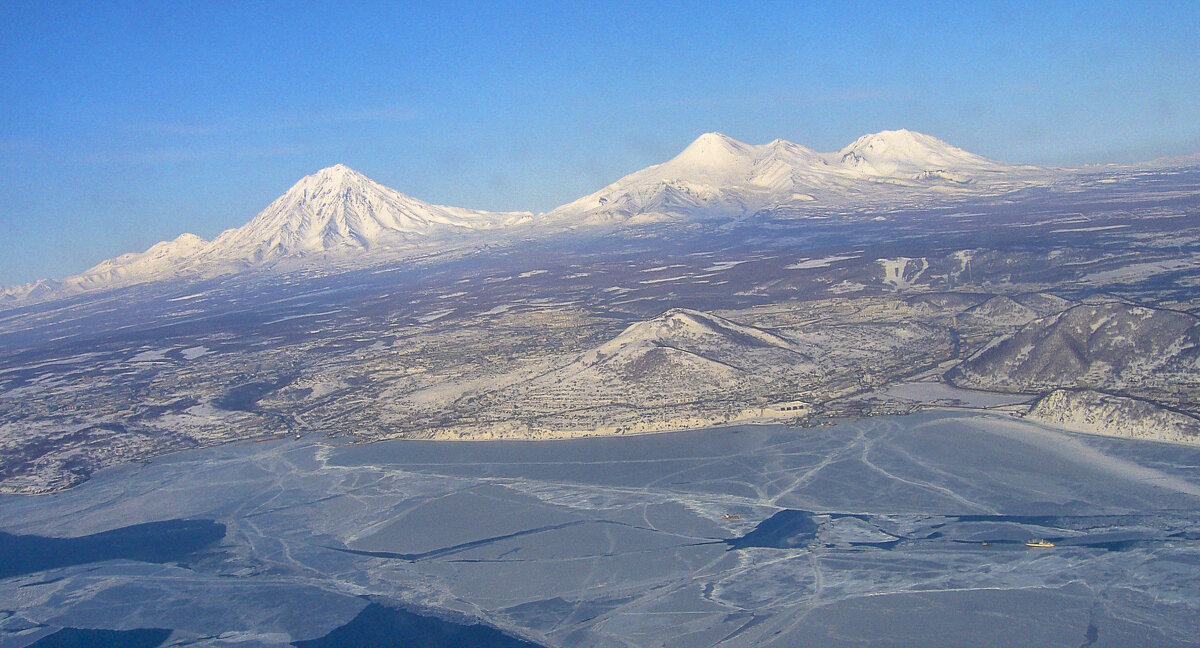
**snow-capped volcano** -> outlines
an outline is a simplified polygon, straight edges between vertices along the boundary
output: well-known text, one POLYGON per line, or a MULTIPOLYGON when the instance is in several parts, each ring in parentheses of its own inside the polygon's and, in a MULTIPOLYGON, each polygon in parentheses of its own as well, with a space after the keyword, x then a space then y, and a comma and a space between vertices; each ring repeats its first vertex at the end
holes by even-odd
POLYGON ((553 210, 544 216, 545 220, 587 224, 665 220, 714 212, 725 214, 750 212, 766 207, 815 201, 843 203, 879 196, 881 190, 899 187, 917 191, 937 186, 959 189, 978 180, 1002 180, 1007 173, 1021 169, 972 154, 929 135, 899 129, 866 135, 836 153, 820 153, 780 138, 764 145, 750 145, 716 132, 703 134, 673 159, 626 176, 599 191, 553 210))
POLYGON ((1002 172, 1007 166, 955 147, 933 136, 902 129, 865 135, 837 153, 837 160, 840 164, 869 176, 928 178, 933 174, 953 174, 969 177, 973 175, 1002 172))
POLYGON ((694 182, 715 186, 734 185, 746 183, 771 186, 774 174, 771 169, 780 163, 792 166, 823 163, 818 153, 804 147, 781 140, 776 140, 765 146, 752 146, 716 132, 703 134, 674 158, 664 164, 648 168, 664 178, 685 178, 694 182))
POLYGON ((333 252, 348 252, 401 245, 444 234, 488 229, 520 222, 531 217, 527 212, 499 213, 428 204, 387 187, 339 163, 302 179, 244 226, 224 232, 196 257, 199 263, 240 261, 259 263, 284 257, 333 252))
POLYGON ((367 251, 406 248, 448 239, 453 236, 518 224, 532 219, 529 212, 492 212, 428 204, 385 186, 340 163, 304 177, 244 226, 225 231, 210 242, 190 233, 154 245, 144 252, 129 253, 104 261, 83 272, 59 281, 42 281, 6 288, 0 293, 0 303, 38 300, 87 291, 188 276, 205 276, 243 267, 267 264, 285 258, 301 258, 314 254, 340 255, 345 260, 367 251))
POLYGON ((786 195, 795 184, 792 176, 794 169, 826 166, 820 155, 802 146, 778 139, 764 146, 752 146, 716 132, 703 134, 671 160, 628 175, 597 192, 555 209, 545 215, 545 220, 593 223, 670 219, 679 215, 713 210, 740 212, 758 207, 771 196, 786 195))
POLYGON ((37 301, 55 296, 62 288, 62 283, 52 279, 39 279, 29 283, 4 287, 0 288, 0 304, 13 303, 20 303, 26 301, 37 301))

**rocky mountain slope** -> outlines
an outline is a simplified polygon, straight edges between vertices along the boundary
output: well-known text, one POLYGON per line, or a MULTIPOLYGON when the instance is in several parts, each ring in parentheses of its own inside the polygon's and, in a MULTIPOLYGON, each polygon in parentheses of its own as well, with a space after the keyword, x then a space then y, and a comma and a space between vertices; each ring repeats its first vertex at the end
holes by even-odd
POLYGON ((738 310, 738 322, 721 315, 676 307, 631 325, 613 335, 564 354, 519 355, 501 370, 463 368, 461 360, 453 363, 449 375, 419 374, 419 390, 410 385, 386 394, 374 408, 394 424, 378 432, 382 436, 406 435, 439 438, 543 438, 658 431, 726 423, 734 421, 796 419, 812 413, 816 403, 873 387, 879 375, 905 371, 950 355, 953 343, 947 329, 866 315, 836 324, 803 322, 771 312, 756 314, 738 310))
POLYGON ((1024 325, 1037 318, 1062 311, 1071 303, 1067 300, 1047 293, 1028 293, 1017 295, 997 295, 965 310, 958 317, 959 324, 969 325, 1014 326, 1024 325))

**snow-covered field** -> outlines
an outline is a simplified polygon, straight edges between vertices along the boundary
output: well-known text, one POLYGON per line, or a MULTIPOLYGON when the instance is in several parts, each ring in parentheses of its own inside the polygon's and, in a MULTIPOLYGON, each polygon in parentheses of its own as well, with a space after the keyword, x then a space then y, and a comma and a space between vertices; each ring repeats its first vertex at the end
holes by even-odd
POLYGON ((338 447, 289 440, 210 447, 106 471, 73 490, 42 497, 0 497, 0 516, 8 533, 74 537, 150 521, 185 518, 225 524, 225 538, 180 562, 107 561, 38 571, 0 580, 0 598, 12 613, 0 618, 0 647, 24 647, 58 627, 173 628, 170 646, 280 645, 321 636, 348 622, 372 601, 476 619, 546 646, 709 646, 979 645, 1066 646, 1197 646, 1200 633, 1200 513, 1200 450, 1064 434, 1005 417, 930 412, 914 416, 860 420, 823 428, 743 427, 626 438, 472 444, 401 441, 338 447), (1052 549, 1028 549, 1023 543, 1034 536, 1055 541, 1052 549))

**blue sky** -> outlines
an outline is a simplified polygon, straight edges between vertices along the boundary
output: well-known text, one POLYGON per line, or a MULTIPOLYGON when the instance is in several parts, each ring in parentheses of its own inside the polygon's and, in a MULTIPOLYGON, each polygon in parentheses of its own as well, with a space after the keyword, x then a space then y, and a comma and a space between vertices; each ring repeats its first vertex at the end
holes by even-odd
POLYGON ((902 127, 926 132, 977 153, 1007 161, 1060 164, 1125 162, 1200 152, 1200 3, 739 2, 735 3, 441 3, 29 2, 6 0, 0 11, 0 285, 72 274, 106 258, 190 231, 206 238, 247 221, 302 176, 340 161, 423 201, 477 208, 544 211, 678 152, 700 133, 716 130, 753 144, 780 137, 821 150, 837 150, 863 133, 902 127))

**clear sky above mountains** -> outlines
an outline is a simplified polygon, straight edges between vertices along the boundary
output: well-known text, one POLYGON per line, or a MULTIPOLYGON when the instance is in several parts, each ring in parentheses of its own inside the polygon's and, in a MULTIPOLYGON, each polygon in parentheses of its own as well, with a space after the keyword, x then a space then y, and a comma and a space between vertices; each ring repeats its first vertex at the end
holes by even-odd
POLYGON ((1200 152, 1199 3, 967 3, 730 3, 716 9, 706 3, 509 3, 478 7, 476 3, 357 3, 59 3, 9 1, 0 6, 0 285, 77 272, 97 261, 190 231, 207 238, 244 223, 302 176, 340 161, 422 201, 483 209, 543 211, 582 196, 629 172, 668 159, 703 132, 716 130, 755 144, 781 137, 822 151, 837 150, 864 133, 899 127, 925 132, 987 157, 1018 162, 1061 164, 1131 161, 1200 152))

